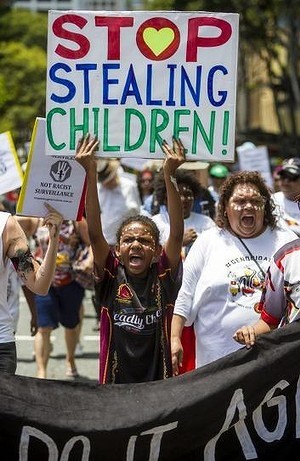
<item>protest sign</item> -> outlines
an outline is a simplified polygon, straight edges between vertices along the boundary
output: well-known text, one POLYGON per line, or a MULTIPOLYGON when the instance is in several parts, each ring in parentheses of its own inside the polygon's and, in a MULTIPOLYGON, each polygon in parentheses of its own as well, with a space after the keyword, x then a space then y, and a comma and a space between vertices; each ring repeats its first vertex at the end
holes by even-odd
POLYGON ((89 131, 101 140, 98 156, 113 157, 164 158, 160 145, 164 139, 171 143, 173 136, 181 138, 187 151, 187 160, 234 161, 238 31, 238 14, 229 13, 148 11, 123 12, 50 11, 48 19, 47 79, 46 114, 47 125, 46 142, 46 155, 74 155, 78 139, 89 131))
POLYGON ((239 168, 242 171, 259 171, 269 187, 273 189, 273 182, 270 164, 268 150, 266 146, 255 146, 253 143, 247 142, 242 145, 236 148, 238 154, 239 168))
POLYGON ((14 144, 12 137, 9 131, 0 134, 0 194, 4 194, 10 191, 17 189, 22 185, 23 177, 23 173, 17 153, 14 144))
POLYGON ((74 157, 58 157, 45 155, 45 119, 37 117, 32 136, 26 171, 22 188, 21 189, 18 201, 16 211, 18 215, 44 217, 47 211, 43 202, 49 203, 67 219, 77 220, 81 220, 83 214, 85 191, 85 170, 75 161, 74 157))

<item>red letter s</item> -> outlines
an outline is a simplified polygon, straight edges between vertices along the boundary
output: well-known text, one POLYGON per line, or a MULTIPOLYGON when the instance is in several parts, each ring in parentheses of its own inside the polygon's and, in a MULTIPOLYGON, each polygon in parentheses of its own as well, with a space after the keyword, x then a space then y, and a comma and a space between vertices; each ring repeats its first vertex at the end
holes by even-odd
POLYGON ((67 30, 63 27, 65 23, 71 23, 76 25, 81 29, 87 24, 87 20, 80 16, 72 14, 69 14, 61 16, 54 21, 52 26, 53 32, 56 36, 76 43, 80 47, 76 50, 71 49, 59 44, 55 51, 58 55, 64 58, 71 59, 79 59, 84 57, 88 52, 90 48, 90 43, 88 39, 83 35, 67 30))

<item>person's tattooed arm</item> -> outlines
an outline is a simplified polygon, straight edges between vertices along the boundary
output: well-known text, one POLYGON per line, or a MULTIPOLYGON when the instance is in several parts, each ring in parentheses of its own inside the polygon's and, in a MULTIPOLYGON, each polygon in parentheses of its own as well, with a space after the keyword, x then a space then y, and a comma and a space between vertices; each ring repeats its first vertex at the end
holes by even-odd
POLYGON ((2 235, 3 245, 3 253, 5 257, 10 258, 15 268, 28 289, 37 294, 43 295, 47 294, 53 279, 56 263, 56 259, 60 227, 64 217, 50 205, 45 203, 47 211, 43 221, 45 226, 49 229, 49 243, 43 260, 41 264, 33 257, 30 251, 27 238, 23 230, 13 215, 8 218, 8 219, 2 235))
POLYGON ((37 262, 34 258, 29 248, 28 246, 26 252, 22 249, 18 249, 15 256, 11 258, 11 260, 15 269, 23 281, 25 282, 27 279, 26 275, 30 272, 34 271, 34 266, 33 259, 37 262))

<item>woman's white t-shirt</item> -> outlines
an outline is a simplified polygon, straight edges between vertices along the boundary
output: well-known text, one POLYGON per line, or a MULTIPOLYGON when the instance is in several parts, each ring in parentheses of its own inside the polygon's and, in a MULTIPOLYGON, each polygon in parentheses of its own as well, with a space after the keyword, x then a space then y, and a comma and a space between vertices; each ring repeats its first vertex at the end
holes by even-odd
POLYGON ((194 243, 184 263, 183 281, 175 305, 174 313, 187 318, 186 326, 194 324, 196 339, 196 366, 200 367, 239 349, 241 345, 234 341, 232 337, 236 329, 246 324, 252 324, 259 318, 258 308, 263 286, 264 275, 269 267, 272 255, 283 245, 287 242, 295 239, 296 235, 291 230, 279 228, 272 230, 268 228, 258 237, 243 240, 254 257, 254 261, 238 238, 227 231, 215 227, 203 232, 194 243), (260 265, 261 271, 255 261, 260 265))

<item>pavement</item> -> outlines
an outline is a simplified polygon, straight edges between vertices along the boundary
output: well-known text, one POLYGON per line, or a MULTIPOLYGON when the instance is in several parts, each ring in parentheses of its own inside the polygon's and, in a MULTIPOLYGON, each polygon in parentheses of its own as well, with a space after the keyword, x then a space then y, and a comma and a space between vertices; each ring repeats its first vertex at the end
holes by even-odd
MULTIPOLYGON (((83 352, 82 356, 76 358, 76 364, 79 375, 79 378, 66 378, 65 356, 64 327, 60 327, 52 332, 51 341, 53 345, 53 349, 48 364, 48 379, 61 380, 74 380, 84 382, 97 383, 98 380, 99 366, 98 360, 99 356, 99 332, 95 331, 97 326, 95 312, 91 299, 91 292, 87 290, 84 299, 84 316, 81 334, 80 342, 83 348, 83 352)), ((21 290, 20 295, 20 314, 16 336, 17 354, 18 359, 16 375, 36 377, 36 366, 33 352, 34 350, 34 338, 30 336, 30 314, 29 309, 21 290)))

